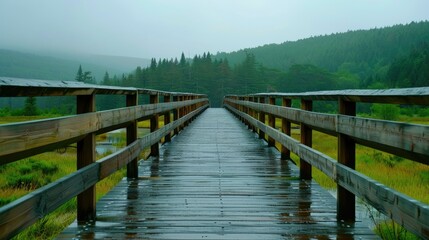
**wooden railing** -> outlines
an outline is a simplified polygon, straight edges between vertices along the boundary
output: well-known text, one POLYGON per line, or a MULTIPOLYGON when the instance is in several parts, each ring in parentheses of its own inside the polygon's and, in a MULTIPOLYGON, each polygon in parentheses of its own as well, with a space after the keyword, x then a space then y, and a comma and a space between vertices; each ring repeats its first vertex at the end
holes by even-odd
POLYGON ((139 154, 147 147, 151 147, 151 156, 157 156, 159 143, 163 137, 166 142, 170 141, 172 134, 176 134, 199 114, 209 106, 207 97, 203 95, 187 93, 177 93, 143 89, 91 85, 75 82, 46 81, 26 79, 17 79, 0 77, 0 97, 47 96, 76 96, 77 115, 36 121, 0 125, 0 165, 9 163, 44 152, 55 150, 77 142, 77 171, 54 182, 42 187, 11 203, 0 208, 0 239, 10 238, 77 195, 77 219, 79 223, 84 223, 95 218, 95 184, 126 165, 128 178, 138 178, 137 163, 139 154), (95 157, 95 135, 126 127, 126 147, 97 161, 95 157), (125 95, 127 107, 105 111, 95 111, 95 98, 96 94, 119 95, 125 95), (137 137, 137 122, 150 119, 151 133, 140 138, 137 137), (138 105, 138 95, 150 95, 150 104, 138 105), (159 129, 158 118, 160 114, 164 115, 164 126, 159 129), (158 102, 163 95, 163 103, 158 102), (174 118, 171 122, 171 112, 174 118))
POLYGON ((414 105, 429 105, 429 87, 421 88, 378 90, 359 90, 329 91, 287 94, 281 93, 265 93, 241 96, 226 96, 224 100, 224 106, 236 115, 263 138, 268 134, 268 145, 273 146, 277 140, 281 145, 282 159, 290 159, 290 151, 300 157, 300 179, 312 179, 312 166, 316 167, 337 183, 337 219, 345 221, 355 221, 355 196, 361 198, 375 208, 412 232, 426 239, 429 239, 429 206, 385 186, 355 170, 355 146, 358 144, 397 155, 424 164, 429 165, 429 126, 356 117, 356 102, 401 104, 414 105), (338 137, 338 159, 336 160, 312 148, 312 129, 334 136, 338 137), (331 114, 312 112, 313 101, 337 101, 339 109, 338 114, 331 114), (300 142, 291 137, 291 123, 300 124, 300 142), (300 100, 302 109, 291 108, 292 99, 300 100), (277 130, 275 126, 275 118, 282 119, 281 131, 277 130), (282 106, 275 106, 276 99, 281 99, 282 106), (264 124, 266 115, 268 115, 268 125, 264 124))

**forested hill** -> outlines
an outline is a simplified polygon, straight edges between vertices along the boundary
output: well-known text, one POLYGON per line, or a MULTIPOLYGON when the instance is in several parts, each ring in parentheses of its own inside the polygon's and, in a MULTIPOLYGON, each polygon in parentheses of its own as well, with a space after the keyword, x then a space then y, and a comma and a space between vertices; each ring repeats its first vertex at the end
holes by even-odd
POLYGON ((89 71, 96 81, 101 81, 107 70, 112 76, 116 74, 119 76, 125 73, 131 72, 137 65, 146 66, 151 60, 136 58, 111 56, 93 55, 79 55, 73 56, 60 54, 53 56, 0 49, 0 76, 27 78, 37 79, 60 80, 74 80, 80 64, 85 71, 89 71))
POLYGON ((429 42, 429 21, 413 22, 409 24, 368 30, 360 30, 321 36, 313 37, 301 40, 279 44, 270 44, 259 47, 245 49, 230 53, 219 53, 213 57, 216 59, 227 59, 232 66, 241 62, 245 59, 247 52, 253 54, 259 63, 266 67, 287 71, 292 65, 299 64, 311 64, 329 71, 334 72, 344 70, 354 74, 358 74, 362 78, 366 78, 375 73, 380 67, 388 65, 396 58, 403 57, 423 42, 429 42))

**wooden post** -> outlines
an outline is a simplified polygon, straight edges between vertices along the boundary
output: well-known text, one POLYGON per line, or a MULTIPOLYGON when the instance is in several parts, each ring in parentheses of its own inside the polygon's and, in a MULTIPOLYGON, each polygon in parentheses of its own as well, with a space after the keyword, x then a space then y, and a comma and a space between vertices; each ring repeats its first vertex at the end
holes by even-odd
MULTIPOLYGON (((251 116, 251 109, 249 107, 245 107, 245 112, 246 114, 251 116)), ((252 129, 252 126, 249 121, 246 120, 246 124, 248 127, 248 129, 252 129)), ((247 96, 243 99, 247 102, 249 102, 250 97, 248 96, 247 96)))
MULTIPOLYGON (((135 141, 137 140, 137 132, 138 124, 136 120, 134 120, 127 126, 126 131, 126 139, 127 145, 129 145, 135 141)), ((127 164, 127 178, 130 179, 137 178, 138 176, 138 159, 136 158, 127 164)), ((127 107, 132 106, 136 106, 138 103, 138 95, 137 93, 134 95, 127 95, 126 98, 126 103, 127 107)))
MULTIPOLYGON (((337 220, 341 220, 349 222, 355 222, 355 195, 339 185, 337 185, 337 220)), ((350 168, 355 169, 355 158, 356 144, 354 140, 348 136, 343 134, 338 134, 338 162, 345 165, 350 168)), ((356 115, 356 103, 347 101, 340 99, 339 102, 339 114, 354 116, 356 115)))
MULTIPOLYGON (((154 114, 150 119, 150 131, 152 132, 156 131, 159 127, 159 118, 158 114, 154 114)), ((151 146, 151 156, 155 156, 155 157, 159 156, 159 143, 157 142, 151 146)), ((156 104, 159 102, 159 98, 158 94, 154 94, 156 95, 150 95, 150 103, 152 104, 156 104)))
MULTIPOLYGON (((185 114, 185 107, 180 107, 179 110, 179 118, 183 117, 185 114)), ((179 96, 178 100, 180 101, 184 101, 184 96, 179 96)), ((183 130, 183 126, 184 126, 183 124, 179 126, 179 132, 183 130)))
MULTIPOLYGON (((174 109, 173 112, 173 121, 177 121, 179 118, 179 109, 174 109)), ((174 129, 174 135, 177 135, 179 132, 179 127, 178 127, 174 129)), ((176 102, 178 101, 178 96, 173 96, 173 101, 176 102)))
MULTIPOLYGON (((95 220, 96 214, 96 193, 95 184, 77 196, 77 218, 78 224, 84 224, 91 220, 95 220)), ((96 161, 95 150, 95 134, 89 134, 81 140, 77 142, 77 169, 80 169, 93 163, 96 161)), ((81 95, 77 97, 77 114, 82 114, 96 111, 95 110, 95 95, 81 95)))
MULTIPOLYGON (((308 126, 304 124, 301 123, 301 143, 307 146, 312 147, 312 129, 308 126)), ((310 180, 312 177, 312 166, 303 159, 300 159, 300 178, 306 180, 310 180)), ((312 111, 312 101, 310 100, 301 100, 301 109, 304 110, 308 111, 312 111)))
MULTIPOLYGON (((275 128, 275 116, 271 114, 270 113, 268 117, 269 125, 270 127, 275 128)), ((269 135, 268 140, 268 146, 272 147, 275 146, 275 140, 271 137, 269 135)), ((271 105, 275 105, 275 98, 273 97, 269 97, 269 104, 271 105)))
MULTIPOLYGON (((265 123, 265 113, 262 111, 260 111, 259 114, 259 121, 263 123, 264 125, 265 123)), ((260 128, 259 130, 259 138, 261 139, 265 139, 265 134, 260 128)), ((259 103, 263 104, 264 102, 265 104, 265 97, 259 97, 259 103)))
MULTIPOLYGON (((170 123, 171 122, 170 111, 167 111, 164 115, 164 125, 166 125, 170 123)), ((164 103, 169 103, 171 99, 171 96, 170 95, 166 95, 165 97, 164 95, 164 103)), ((168 133, 165 137, 165 142, 170 142, 171 140, 171 133, 168 133)))
MULTIPOLYGON (((282 118, 282 132, 289 136, 291 136, 291 122, 284 118, 282 118)), ((282 145, 281 150, 281 159, 284 160, 289 160, 291 159, 290 154, 290 150, 286 148, 286 147, 282 145)), ((285 107, 291 107, 291 100, 286 98, 282 98, 282 106, 285 107)))
MULTIPOLYGON (((257 119, 258 115, 257 117, 257 111, 252 109, 252 117, 256 119, 257 119)), ((255 134, 257 131, 257 130, 256 126, 252 126, 252 129, 255 134)), ((251 100, 253 102, 257 102, 257 98, 256 97, 252 97, 251 100)))
MULTIPOLYGON (((189 112, 189 106, 185 106, 187 107, 184 107, 184 115, 187 115, 189 112)), ((182 100, 187 101, 189 100, 189 96, 184 96, 184 99, 182 100)), ((184 125, 186 128, 189 124, 189 120, 187 120, 184 125)))
MULTIPOLYGON (((244 112, 244 108, 240 103, 238 106, 238 109, 240 112, 244 112)), ((245 122, 244 118, 240 116, 239 119, 240 117, 241 122, 245 124, 245 122)), ((238 96, 238 100, 241 101, 244 99, 241 95, 239 98, 238 96)))

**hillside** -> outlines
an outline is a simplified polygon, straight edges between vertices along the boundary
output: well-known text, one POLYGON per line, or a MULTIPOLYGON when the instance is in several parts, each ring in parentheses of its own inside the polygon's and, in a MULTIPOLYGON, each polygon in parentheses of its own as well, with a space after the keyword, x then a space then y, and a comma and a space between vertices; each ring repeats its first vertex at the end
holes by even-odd
POLYGON ((366 78, 375 73, 382 67, 391 63, 395 58, 402 57, 419 45, 424 42, 429 42, 429 21, 418 22, 414 22, 404 25, 398 25, 377 29, 352 31, 308 38, 301 40, 279 44, 270 44, 259 47, 245 49, 229 53, 219 53, 213 57, 219 59, 227 58, 232 66, 241 62, 245 59, 247 53, 253 54, 258 62, 266 67, 286 71, 294 64, 311 64, 325 69, 331 72, 341 71, 342 70, 359 75, 360 78, 366 78))
POLYGON ((0 76, 41 79, 56 80, 74 80, 79 66, 80 64, 85 71, 91 71, 97 81, 101 81, 106 71, 107 71, 112 75, 116 74, 119 75, 131 72, 137 66, 146 66, 150 61, 146 59, 113 56, 91 55, 77 55, 73 56, 67 55, 45 56, 37 54, 0 49, 0 76))

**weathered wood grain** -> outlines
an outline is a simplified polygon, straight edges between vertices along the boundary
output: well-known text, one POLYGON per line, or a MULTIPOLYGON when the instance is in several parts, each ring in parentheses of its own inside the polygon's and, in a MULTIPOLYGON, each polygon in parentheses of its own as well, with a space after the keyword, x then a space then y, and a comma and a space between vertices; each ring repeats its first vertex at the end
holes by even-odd
POLYGON ((135 120, 146 118, 154 114, 166 112, 176 108, 199 103, 205 103, 209 100, 205 98, 180 102, 163 103, 151 104, 92 113, 82 114, 75 116, 65 117, 11 124, 0 125, 0 164, 4 164, 46 151, 56 149, 72 143, 90 133, 95 133, 99 134, 116 128, 119 126, 126 125, 135 120))
MULTIPOLYGON (((316 100, 333 101, 337 101, 340 99, 345 101, 358 102, 383 103, 394 104, 416 104, 427 105, 429 101, 429 87, 419 87, 417 88, 387 89, 371 90, 364 90, 360 89, 352 90, 318 91, 313 92, 293 93, 265 93, 251 94, 246 96, 265 97, 288 98, 293 99, 316 100)), ((237 96, 235 95, 227 95, 230 96, 237 96)))
POLYGON ((0 96, 5 97, 15 97, 38 96, 67 96, 90 95, 94 94, 123 95, 141 94, 150 95, 156 94, 166 96, 186 96, 191 95, 204 98, 208 96, 202 94, 198 94, 178 92, 171 92, 147 89, 127 87, 109 86, 96 85, 73 81, 46 80, 14 78, 8 77, 0 77, 0 96))
POLYGON ((389 188, 350 168, 339 163, 335 160, 324 154, 302 144, 290 137, 277 130, 258 121, 250 116, 239 111, 228 105, 224 106, 235 114, 244 118, 252 124, 263 130, 266 134, 270 135, 277 141, 284 145, 294 153, 312 165, 320 170, 343 187, 368 203, 381 212, 385 214, 415 234, 424 238, 429 238, 429 206, 389 188))
MULTIPOLYGON (((355 204, 356 199, 354 194, 341 186, 342 185, 337 184, 337 219, 349 222, 354 220, 356 215, 355 204)), ((343 134, 338 134, 338 146, 337 150, 338 162, 352 169, 355 169, 356 161, 356 143, 352 138, 347 135, 343 134)), ((356 103, 340 100, 339 103, 339 114, 350 116, 356 116, 356 103)))
MULTIPOLYGON (((138 122, 139 121, 135 120, 129 123, 126 129, 126 144, 129 145, 133 143, 138 137, 138 122)), ((137 156, 131 160, 127 165, 127 178, 137 178, 138 176, 138 161, 137 156)), ((126 98, 126 103, 127 107, 130 107, 138 105, 138 95, 127 95, 126 98)))
MULTIPOLYGON (((77 196, 77 220, 80 222, 86 222, 94 219, 96 214, 96 193, 95 186, 91 186, 79 194, 77 196)), ((89 133, 84 136, 81 140, 77 142, 77 155, 76 164, 78 170, 92 164, 96 161, 96 155, 95 150, 96 144, 95 137, 95 133, 89 133)), ((95 103, 95 95, 81 95, 77 97, 77 114, 83 114, 87 113, 94 112, 96 108, 95 103)))
POLYGON ((416 124, 371 119, 351 116, 331 114, 317 113, 311 112, 279 106, 274 106, 267 104, 257 104, 252 102, 240 101, 232 99, 225 100, 235 104, 242 104, 251 108, 257 111, 263 111, 281 118, 284 118, 294 123, 303 123, 309 126, 313 129, 335 136, 338 134, 343 134, 353 138, 360 144, 391 153, 428 165, 429 161, 427 157, 429 154, 429 126, 416 124))

